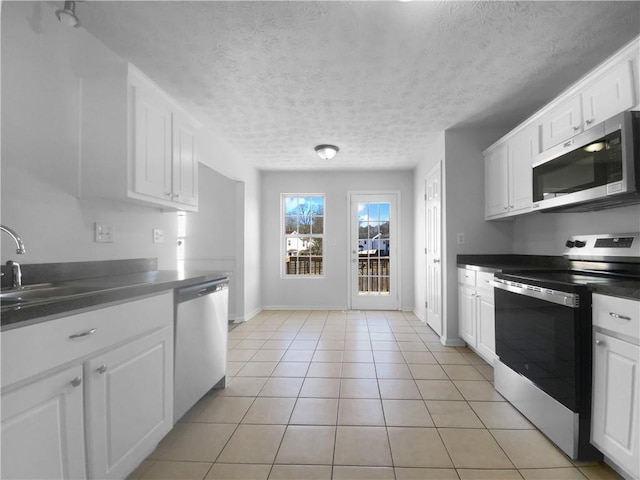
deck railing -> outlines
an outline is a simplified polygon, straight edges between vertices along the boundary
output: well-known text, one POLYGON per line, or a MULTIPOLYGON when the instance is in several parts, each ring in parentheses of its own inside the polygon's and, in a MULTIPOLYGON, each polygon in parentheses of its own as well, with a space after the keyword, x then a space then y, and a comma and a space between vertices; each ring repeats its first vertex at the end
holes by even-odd
MULTIPOLYGON (((358 286, 360 292, 375 293, 389 293, 389 282, 390 274, 389 257, 367 256, 360 255, 358 262, 358 286)), ((295 257, 287 257, 285 270, 287 275, 321 275, 324 273, 323 266, 323 258, 319 256, 313 256, 295 257)))

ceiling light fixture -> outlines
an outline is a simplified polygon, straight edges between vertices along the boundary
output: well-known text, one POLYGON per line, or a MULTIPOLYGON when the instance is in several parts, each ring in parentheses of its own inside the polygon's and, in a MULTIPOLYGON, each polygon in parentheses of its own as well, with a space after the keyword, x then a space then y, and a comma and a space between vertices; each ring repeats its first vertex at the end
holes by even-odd
POLYGON ((65 25, 69 27, 74 27, 76 28, 80 26, 80 21, 75 13, 76 3, 75 1, 65 1, 64 4, 63 9, 58 9, 55 13, 59 21, 65 25))
POLYGON ((323 144, 325 145, 319 145, 314 148, 318 156, 323 160, 329 160, 335 157, 339 150, 338 146, 323 144))

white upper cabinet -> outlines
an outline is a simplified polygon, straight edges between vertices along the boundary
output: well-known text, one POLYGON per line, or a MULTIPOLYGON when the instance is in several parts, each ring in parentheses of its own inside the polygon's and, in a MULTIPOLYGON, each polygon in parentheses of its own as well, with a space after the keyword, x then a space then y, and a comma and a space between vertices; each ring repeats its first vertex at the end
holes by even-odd
POLYGON ((584 90, 581 96, 582 100, 583 124, 585 130, 600 123, 616 114, 634 107, 633 75, 630 61, 624 61, 584 90))
POLYGON ((499 218, 527 212, 531 210, 532 196, 532 163, 538 152, 538 142, 537 129, 530 127, 518 132, 503 144, 498 147, 485 153, 485 218, 499 218))
POLYGON ((542 119, 542 140, 543 150, 546 150, 567 140, 582 131, 582 127, 581 100, 579 94, 553 109, 542 119))
POLYGON ((81 196, 86 197, 105 197, 173 209, 196 211, 198 203, 198 164, 195 152, 195 136, 198 124, 173 101, 170 97, 134 67, 128 64, 109 72, 82 80, 81 196))
POLYGON ((508 209, 508 168, 507 151, 506 146, 502 145, 485 154, 485 217, 496 217, 507 213, 508 209))
POLYGON ((538 132, 536 128, 530 127, 517 133, 507 144, 507 149, 509 184, 509 215, 524 213, 531 211, 532 197, 532 165, 534 160, 538 153, 538 132))
POLYGON ((548 150, 569 141, 573 137, 597 125, 619 113, 633 108, 637 105, 639 92, 634 90, 639 83, 640 55, 639 38, 630 43, 551 102, 483 152, 485 164, 485 219, 490 220, 527 213, 532 210, 532 168, 534 163, 545 160, 541 155, 548 150))

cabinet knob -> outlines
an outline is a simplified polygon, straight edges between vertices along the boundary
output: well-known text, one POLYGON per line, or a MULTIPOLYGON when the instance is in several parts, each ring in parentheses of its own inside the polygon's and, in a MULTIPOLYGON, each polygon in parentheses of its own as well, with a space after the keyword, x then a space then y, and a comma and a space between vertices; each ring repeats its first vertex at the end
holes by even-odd
POLYGON ((618 314, 614 312, 609 312, 609 315, 614 318, 617 319, 625 320, 630 321, 631 319, 630 317, 623 315, 618 314))
POLYGON ((171 192, 164 192, 164 194, 165 196, 170 197, 172 196, 171 192))
POLYGON ((98 373, 103 374, 107 371, 107 369, 106 365, 102 365, 96 369, 98 373))
POLYGON ((73 387, 77 387, 82 383, 82 379, 80 377, 76 377, 70 382, 73 387))
POLYGON ((605 346, 605 342, 602 340, 596 340, 595 343, 598 346, 605 346))
POLYGON ((585 125, 592 125, 590 124, 594 123, 594 119, 592 117, 591 119, 587 119, 585 122, 585 125))
POLYGON ((572 127, 573 132, 578 132, 576 131, 580 130, 580 127, 579 126, 576 126, 572 127))
POLYGON ((433 259, 433 263, 440 263, 440 259, 433 259))

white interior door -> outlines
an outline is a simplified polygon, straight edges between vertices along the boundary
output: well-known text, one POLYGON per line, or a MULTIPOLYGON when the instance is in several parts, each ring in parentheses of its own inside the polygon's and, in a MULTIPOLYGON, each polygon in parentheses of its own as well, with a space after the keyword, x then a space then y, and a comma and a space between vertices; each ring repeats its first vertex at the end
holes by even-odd
POLYGON ((350 218, 350 250, 351 262, 350 301, 352 309, 387 310, 397 310, 399 306, 398 275, 398 247, 397 194, 389 193, 350 194, 351 213, 350 218))
POLYGON ((440 162, 427 176, 425 183, 426 190, 425 221, 426 230, 425 235, 426 270, 426 297, 427 301, 426 310, 427 323, 438 335, 442 335, 442 291, 441 258, 441 232, 442 228, 441 207, 442 198, 441 183, 441 171, 440 162))

